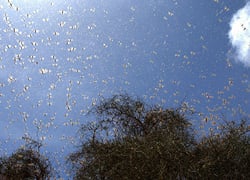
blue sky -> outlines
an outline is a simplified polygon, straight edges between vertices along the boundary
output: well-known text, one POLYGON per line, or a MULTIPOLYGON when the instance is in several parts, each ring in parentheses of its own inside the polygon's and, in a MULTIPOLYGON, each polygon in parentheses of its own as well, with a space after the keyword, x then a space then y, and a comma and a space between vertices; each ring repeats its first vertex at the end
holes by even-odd
POLYGON ((148 103, 159 104, 165 107, 178 107, 184 102, 194 109, 199 115, 192 120, 197 127, 206 128, 216 123, 219 118, 223 117, 230 118, 250 117, 249 103, 250 95, 249 48, 250 38, 250 4, 242 0, 148 0, 144 1, 134 0, 64 0, 39 0, 35 1, 23 0, 0 0, 0 117, 1 137, 0 154, 10 153, 24 143, 21 139, 25 135, 44 142, 43 151, 59 162, 59 167, 64 155, 74 150, 76 131, 80 124, 89 120, 85 115, 89 108, 97 102, 100 96, 109 97, 113 94, 123 92, 142 98, 148 103))

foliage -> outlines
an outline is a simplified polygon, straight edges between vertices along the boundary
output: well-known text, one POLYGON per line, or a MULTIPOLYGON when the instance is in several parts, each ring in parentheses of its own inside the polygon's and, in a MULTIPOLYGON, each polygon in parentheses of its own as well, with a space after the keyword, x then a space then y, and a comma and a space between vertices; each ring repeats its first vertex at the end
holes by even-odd
POLYGON ((138 99, 134 99, 126 95, 116 95, 109 99, 100 102, 100 104, 92 109, 91 113, 97 114, 97 121, 85 125, 81 128, 81 132, 85 135, 80 149, 69 157, 70 161, 73 163, 76 170, 76 179, 160 179, 182 177, 187 175, 190 162, 189 157, 194 144, 194 137, 191 133, 190 124, 184 116, 177 110, 168 109, 164 110, 158 107, 150 107, 138 99))
POLYGON ((222 179, 247 179, 250 177, 249 170, 250 165, 249 138, 249 128, 247 121, 243 121, 238 125, 232 122, 226 122, 217 133, 213 133, 206 137, 200 140, 194 139, 195 135, 192 131, 191 125, 180 109, 166 109, 164 110, 159 107, 150 107, 140 100, 132 98, 126 95, 116 95, 109 99, 104 99, 96 106, 91 110, 91 114, 95 115, 96 120, 82 126, 80 132, 83 136, 78 150, 69 156, 69 160, 72 164, 75 179, 213 179, 217 178, 222 179))
POLYGON ((250 145, 249 126, 247 126, 247 121, 243 120, 237 125, 234 121, 228 122, 221 126, 221 130, 217 134, 213 133, 207 137, 203 138, 202 140, 196 147, 193 154, 195 158, 194 159, 194 176, 202 178, 203 177, 209 177, 209 179, 216 179, 214 178, 223 179, 249 179, 250 175, 250 145))
POLYGON ((15 153, 8 157, 1 157, 0 160, 0 178, 4 179, 5 178, 9 180, 16 180, 31 179, 42 180, 49 179, 52 172, 51 164, 47 158, 43 156, 36 150, 30 146, 26 147, 22 147, 18 149, 15 153))

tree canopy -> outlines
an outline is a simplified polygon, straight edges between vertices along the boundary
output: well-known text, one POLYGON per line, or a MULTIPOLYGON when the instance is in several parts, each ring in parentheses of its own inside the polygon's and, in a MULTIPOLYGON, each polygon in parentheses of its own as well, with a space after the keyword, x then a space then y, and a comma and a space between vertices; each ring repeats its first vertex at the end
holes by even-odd
POLYGON ((40 144, 35 141, 32 142, 32 143, 20 148, 13 153, 8 157, 1 157, 0 160, 0 179, 17 180, 31 179, 38 180, 43 180, 50 179, 50 178, 52 174, 52 167, 50 162, 49 159, 40 154, 38 145, 40 144), (38 149, 35 148, 37 147, 38 149))
POLYGON ((221 127, 217 134, 211 134, 199 140, 195 139, 195 135, 190 122, 185 116, 180 109, 164 109, 156 106, 152 108, 139 99, 135 99, 125 94, 126 95, 116 95, 108 99, 103 100, 90 111, 90 114, 95 115, 95 120, 83 125, 80 130, 82 137, 78 149, 69 156, 69 160, 72 164, 73 170, 75 174, 75 179, 179 179, 222 178, 233 179, 237 178, 246 179, 250 177, 249 171, 250 164, 249 137, 247 121, 243 121, 238 125, 231 122, 221 127))
POLYGON ((234 121, 228 122, 220 126, 220 131, 216 133, 213 133, 207 137, 203 138, 197 145, 193 152, 195 168, 195 176, 200 178, 207 177, 211 179, 216 179, 214 178, 223 179, 249 179, 250 175, 250 139, 249 132, 250 130, 246 120, 241 120, 238 124, 234 121))
MULTIPOLYGON (((74 179, 78 180, 91 179, 100 180, 111 179, 219 179, 249 179, 250 175, 250 128, 248 119, 244 119, 237 121, 223 121, 216 131, 212 131, 207 135, 197 138, 197 132, 186 115, 186 111, 181 108, 171 109, 164 108, 157 106, 150 106, 138 98, 133 98, 126 94, 120 94, 107 99, 103 99, 89 111, 89 116, 94 119, 82 125, 79 130, 80 136, 79 143, 75 152, 72 152, 67 158, 71 166, 74 179)), ((17 180, 29 179, 44 180, 53 178, 53 170, 49 159, 42 155, 40 151, 42 144, 28 137, 23 137, 26 142, 25 146, 21 147, 8 157, 6 156, 0 158, 0 179, 17 180)))

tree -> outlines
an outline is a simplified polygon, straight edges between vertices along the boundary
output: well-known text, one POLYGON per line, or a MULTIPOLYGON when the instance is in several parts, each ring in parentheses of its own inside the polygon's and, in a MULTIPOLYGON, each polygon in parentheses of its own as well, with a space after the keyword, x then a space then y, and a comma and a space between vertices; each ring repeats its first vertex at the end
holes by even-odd
POLYGON ((8 157, 1 157, 0 160, 0 172, 1 178, 5 178, 9 180, 18 180, 29 179, 44 180, 49 179, 51 174, 52 174, 52 170, 51 165, 48 159, 40 154, 38 150, 35 150, 34 146, 37 147, 34 143, 38 143, 35 141, 33 141, 33 143, 26 146, 20 148, 10 156, 8 157))
POLYGON ((241 120, 238 124, 234 121, 226 122, 220 126, 219 132, 210 134, 208 137, 204 137, 201 141, 196 147, 193 152, 194 160, 193 164, 195 164, 193 171, 194 172, 193 176, 199 178, 207 177, 210 179, 250 179, 250 139, 249 132, 250 130, 246 120, 241 120))
POLYGON ((81 143, 78 150, 70 155, 69 159, 73 166, 75 173, 75 179, 172 179, 186 177, 188 176, 191 164, 190 155, 195 144, 194 136, 191 132, 191 125, 182 113, 177 109, 163 109, 159 107, 150 107, 140 100, 132 98, 126 95, 116 95, 109 99, 104 99, 90 111, 90 114, 95 115, 96 120, 82 126, 80 130, 83 136, 81 143))
POLYGON ((250 175, 250 150, 249 121, 245 120, 240 121, 238 124, 234 121, 226 121, 222 123, 219 130, 210 134, 205 137, 196 139, 191 125, 186 117, 182 108, 176 109, 164 109, 156 106, 152 107, 147 105, 139 99, 134 99, 126 95, 116 95, 108 99, 103 99, 98 105, 94 106, 89 115, 94 115, 95 120, 83 125, 80 129, 81 137, 80 144, 75 152, 71 153, 68 159, 72 164, 75 179, 176 179, 249 179, 250 175))

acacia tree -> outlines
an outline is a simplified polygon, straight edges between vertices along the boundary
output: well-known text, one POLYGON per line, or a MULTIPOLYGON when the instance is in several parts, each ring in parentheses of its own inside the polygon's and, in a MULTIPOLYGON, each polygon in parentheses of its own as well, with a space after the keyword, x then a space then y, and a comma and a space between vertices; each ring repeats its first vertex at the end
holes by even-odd
POLYGON ((134 99, 127 95, 116 95, 111 98, 103 100, 91 110, 91 114, 95 115, 95 121, 83 125, 80 131, 83 135, 80 147, 76 152, 72 153, 69 157, 75 171, 75 179, 167 179, 187 177, 189 173, 189 168, 192 164, 189 158, 195 142, 191 131, 189 122, 179 110, 169 109, 164 110, 159 107, 148 107, 145 103, 138 99, 134 99))
POLYGON ((0 160, 0 178, 4 179, 13 180, 33 179, 38 180, 43 180, 50 179, 50 178, 52 174, 52 167, 49 160, 44 156, 39 153, 39 144, 41 144, 33 140, 32 143, 20 148, 10 156, 8 157, 1 157, 0 160))

